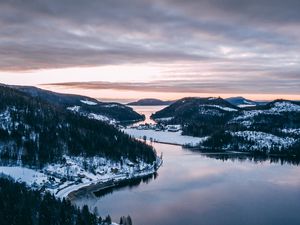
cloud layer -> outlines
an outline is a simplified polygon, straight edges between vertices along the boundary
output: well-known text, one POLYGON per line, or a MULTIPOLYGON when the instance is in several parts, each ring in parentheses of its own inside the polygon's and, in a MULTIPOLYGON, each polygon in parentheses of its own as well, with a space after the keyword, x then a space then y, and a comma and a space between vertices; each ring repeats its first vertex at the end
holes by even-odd
POLYGON ((215 86, 230 91, 238 88, 252 92, 266 92, 299 94, 300 76, 300 1, 296 0, 188 0, 91 0, 87 1, 77 0, 0 0, 0 71, 19 71, 41 69, 128 64, 156 63, 174 65, 165 75, 164 79, 177 80, 180 84, 174 84, 174 87, 183 87, 190 89, 215 86))
POLYGON ((242 80, 229 81, 225 80, 212 81, 178 80, 161 80, 149 82, 104 82, 100 81, 88 82, 77 82, 57 83, 45 84, 41 86, 63 87, 70 89, 101 90, 135 91, 142 92, 153 92, 185 93, 209 93, 214 94, 218 93, 229 94, 242 94, 240 93, 253 94, 259 93, 262 94, 271 94, 276 93, 288 95, 297 95, 300 82, 295 83, 287 81, 283 83, 280 83, 275 80, 264 79, 266 80, 258 82, 253 80, 246 82, 242 80), (254 86, 255 91, 252 90, 254 86))

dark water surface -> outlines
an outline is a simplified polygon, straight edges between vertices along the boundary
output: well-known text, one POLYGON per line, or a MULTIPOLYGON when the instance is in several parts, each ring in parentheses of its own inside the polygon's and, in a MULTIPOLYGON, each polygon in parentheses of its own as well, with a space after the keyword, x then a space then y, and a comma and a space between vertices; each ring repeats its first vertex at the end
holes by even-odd
POLYGON ((255 161, 250 159, 240 160, 235 157, 231 157, 225 161, 175 146, 160 144, 153 144, 158 152, 163 152, 164 164, 159 170, 156 179, 149 180, 145 183, 138 184, 116 190, 101 197, 84 196, 74 201, 78 205, 87 204, 92 210, 97 207, 100 215, 104 216, 110 214, 115 222, 123 215, 131 215, 135 225, 180 225, 184 224, 193 225, 240 225, 267 225, 300 224, 300 167, 287 163, 271 163, 270 160, 255 161))
MULTIPOLYGON (((73 200, 79 206, 86 204, 93 210, 96 206, 100 216, 112 215, 112 220, 118 222, 120 217, 128 214, 132 217, 134 225, 261 225, 300 225, 300 167, 295 163, 285 162, 266 159, 255 159, 241 155, 205 155, 176 146, 160 144, 153 144, 159 154, 163 151, 164 164, 159 170, 156 178, 136 182, 108 193, 101 197, 93 197, 89 194, 73 200)), ((147 109, 142 108, 148 118, 153 110, 150 106, 148 115, 147 109)))

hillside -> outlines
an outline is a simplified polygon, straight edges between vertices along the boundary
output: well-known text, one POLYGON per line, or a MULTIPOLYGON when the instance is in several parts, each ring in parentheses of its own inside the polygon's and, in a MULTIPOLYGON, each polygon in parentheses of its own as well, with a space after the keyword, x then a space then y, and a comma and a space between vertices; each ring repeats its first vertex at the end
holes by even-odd
POLYGON ((51 104, 65 109, 68 109, 76 113, 107 122, 112 123, 124 122, 144 120, 144 116, 137 113, 131 108, 125 105, 118 103, 107 103, 101 102, 95 99, 90 97, 77 95, 56 93, 51 91, 45 90, 39 88, 28 86, 8 86, 25 93, 29 95, 34 98, 38 98, 51 104))
POLYGON ((2 86, 0 88, 0 158, 14 160, 29 164, 42 164, 50 162, 56 162, 62 159, 63 155, 82 156, 97 156, 115 160, 119 160, 123 157, 135 161, 139 159, 146 162, 153 162, 155 159, 155 154, 152 148, 138 141, 132 139, 112 126, 100 121, 75 114, 63 108, 45 101, 40 98, 35 98, 28 94, 18 90, 2 86))
POLYGON ((146 98, 148 99, 141 99, 135 102, 128 103, 127 105, 134 106, 147 106, 164 105, 169 105, 174 102, 172 101, 165 101, 158 99, 146 98))
POLYGON ((185 135, 189 135, 201 137, 209 135, 221 127, 230 119, 232 115, 238 112, 239 108, 229 103, 223 99, 219 98, 184 98, 179 100, 167 107, 157 112, 150 117, 153 119, 158 121, 165 122, 164 121, 170 124, 182 124, 183 134, 185 135))
POLYGON ((242 108, 243 107, 250 107, 255 106, 260 104, 261 103, 257 102, 247 99, 243 97, 239 96, 240 97, 236 97, 226 98, 225 100, 234 105, 242 108))
POLYGON ((2 225, 30 225, 34 224, 45 225, 55 224, 74 225, 103 225, 110 219, 103 220, 95 215, 90 213, 87 206, 84 206, 82 210, 78 209, 77 207, 72 205, 69 201, 56 199, 48 193, 44 194, 38 191, 29 189, 23 184, 14 183, 12 180, 6 179, 0 177, 0 209, 1 207, 0 220, 2 225))
POLYGON ((151 117, 160 123, 169 124, 180 124, 182 128, 182 134, 200 137, 207 137, 207 140, 198 147, 210 149, 226 149, 247 151, 270 152, 296 154, 300 154, 300 105, 296 102, 285 100, 276 100, 265 105, 261 105, 243 108, 237 107, 220 98, 185 98, 176 102, 156 113, 151 117))

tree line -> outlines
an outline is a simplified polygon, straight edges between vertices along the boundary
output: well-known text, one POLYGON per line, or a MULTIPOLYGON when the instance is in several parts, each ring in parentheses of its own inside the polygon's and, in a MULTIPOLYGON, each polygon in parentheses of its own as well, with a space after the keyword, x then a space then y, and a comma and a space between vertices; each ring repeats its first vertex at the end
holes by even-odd
POLYGON ((29 189, 24 184, 16 183, 9 179, 0 177, 0 217, 1 225, 106 225, 111 224, 111 219, 109 215, 103 219, 90 212, 86 205, 81 209, 71 204, 70 201, 63 199, 56 199, 54 196, 47 192, 43 194, 38 191, 29 189))
POLYGON ((62 159, 62 154, 68 154, 78 156, 97 156, 106 157, 113 160, 119 160, 123 157, 133 161, 142 160, 148 163, 155 161, 156 153, 152 147, 134 139, 110 125, 103 122, 91 119, 69 112, 64 108, 45 102, 39 98, 34 98, 16 90, 5 87, 0 87, 0 119, 0 131, 1 153, 0 157, 3 159, 11 159, 15 160, 20 159, 25 163, 32 165, 42 165, 49 162, 56 162, 62 159), (4 112, 8 112, 10 118, 5 117, 4 112))

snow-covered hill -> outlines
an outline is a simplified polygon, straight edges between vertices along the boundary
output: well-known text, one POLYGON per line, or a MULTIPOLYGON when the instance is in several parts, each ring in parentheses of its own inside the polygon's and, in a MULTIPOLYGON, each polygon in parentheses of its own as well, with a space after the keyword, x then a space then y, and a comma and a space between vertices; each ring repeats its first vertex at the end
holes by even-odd
POLYGON ((231 132, 232 137, 239 137, 243 139, 247 142, 250 142, 248 143, 244 143, 239 145, 239 149, 241 150, 252 151, 260 151, 264 150, 269 151, 275 148, 279 150, 282 150, 287 149, 293 145, 297 141, 293 138, 287 137, 281 137, 267 133, 255 131, 240 131, 236 132, 231 132))
MULTIPOLYGON (((89 117, 105 118, 101 121, 112 123, 134 121, 139 121, 144 119, 143 115, 138 114, 131 108, 125 105, 118 103, 113 103, 101 102, 96 99, 85 96, 58 93, 34 87, 28 86, 7 86, 22 92, 27 94, 34 98, 38 98, 43 100, 51 104, 65 108, 72 109, 77 109, 72 112, 79 113, 82 115, 94 115, 89 117)), ((0 85, 1 86, 5 86, 7 85, 0 85)))
MULTIPOLYGON (((98 120, 104 120, 99 115, 91 113, 83 116, 77 112, 83 105, 69 109, 32 96, 12 88, 0 86, 0 174, 11 177, 20 182, 25 182, 28 186, 43 190, 49 191, 59 197, 66 197, 70 193, 83 187, 107 182, 115 184, 119 181, 151 175, 158 169, 162 162, 152 147, 125 134, 113 126, 98 120), (70 109, 76 112, 71 114, 70 109)), ((99 102, 84 99, 80 102, 85 105, 92 106, 99 102)), ((110 107, 114 107, 111 103, 110 107)))
POLYGON ((251 101, 253 100, 245 99, 244 97, 238 96, 240 97, 236 97, 226 98, 225 100, 232 104, 241 108, 246 107, 251 107, 259 105, 259 102, 251 101))
POLYGON ((32 168, 23 167, 20 165, 12 165, 0 166, 0 173, 9 176, 18 182, 25 182, 29 187, 37 189, 42 189, 51 193, 60 198, 67 197, 70 193, 85 187, 99 183, 113 182, 151 175, 158 169, 162 162, 160 158, 151 164, 140 161, 137 163, 124 158, 120 161, 113 161, 106 158, 98 157, 72 157, 65 155, 64 158, 64 162, 60 163, 51 163, 39 170, 32 168))
POLYGON ((251 105, 255 104, 243 98, 233 98, 235 104, 243 102, 253 107, 237 107, 220 98, 184 98, 156 113, 152 116, 158 123, 167 124, 180 124, 184 133, 182 134, 208 138, 198 147, 213 149, 232 149, 246 151, 279 152, 290 154, 300 154, 300 134, 298 131, 300 128, 300 105, 296 102, 285 100, 278 100, 262 105, 251 105), (167 120, 163 118, 171 118, 167 120))

